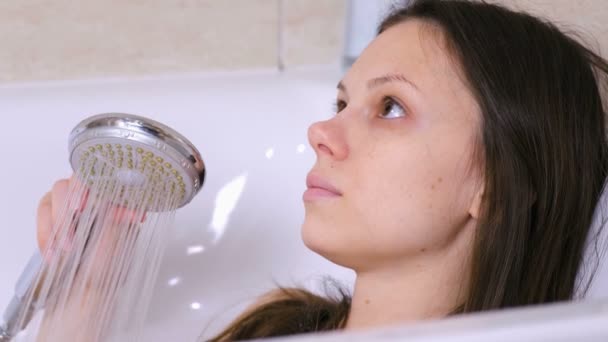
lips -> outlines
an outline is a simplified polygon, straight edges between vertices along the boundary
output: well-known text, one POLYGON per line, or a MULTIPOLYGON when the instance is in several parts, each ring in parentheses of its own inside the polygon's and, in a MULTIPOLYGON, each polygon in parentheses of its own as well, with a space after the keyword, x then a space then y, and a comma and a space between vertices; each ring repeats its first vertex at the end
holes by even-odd
POLYGON ((330 196, 341 196, 342 194, 331 182, 319 175, 315 173, 309 173, 306 179, 306 184, 308 189, 307 192, 312 193, 319 195, 323 195, 324 194, 330 196))

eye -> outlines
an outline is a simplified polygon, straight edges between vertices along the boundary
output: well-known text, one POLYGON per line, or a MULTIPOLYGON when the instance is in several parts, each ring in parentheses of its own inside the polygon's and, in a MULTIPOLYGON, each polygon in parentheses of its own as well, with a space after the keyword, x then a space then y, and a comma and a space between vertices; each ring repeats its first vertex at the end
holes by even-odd
POLYGON ((405 109, 398 103, 393 99, 387 96, 383 101, 382 113, 379 115, 383 118, 388 119, 393 119, 403 117, 406 115, 405 109))
POLYGON ((337 113, 341 112, 342 110, 346 108, 347 104, 345 101, 337 99, 334 104, 334 112, 337 113))

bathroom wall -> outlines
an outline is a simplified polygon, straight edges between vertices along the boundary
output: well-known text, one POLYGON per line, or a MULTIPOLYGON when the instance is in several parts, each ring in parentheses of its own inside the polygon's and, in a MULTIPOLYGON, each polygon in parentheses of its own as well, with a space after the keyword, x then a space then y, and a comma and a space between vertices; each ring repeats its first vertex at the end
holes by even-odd
MULTIPOLYGON (((5 0, 0 3, 0 83, 48 80, 81 79, 203 72, 213 70, 256 69, 278 69, 321 64, 338 64, 342 59, 348 0, 141 0, 82 0, 77 2, 69 0, 5 0)), ((600 41, 604 51, 608 50, 608 6, 604 0, 493 0, 507 5, 529 10, 594 35, 600 41)))
POLYGON ((346 4, 346 0, 328 0, 311 2, 303 0, 102 0, 95 0, 5 0, 0 2, 0 82, 71 79, 175 73, 198 72, 210 70, 276 68, 280 65, 289 67, 304 64, 330 64, 339 61, 346 4))

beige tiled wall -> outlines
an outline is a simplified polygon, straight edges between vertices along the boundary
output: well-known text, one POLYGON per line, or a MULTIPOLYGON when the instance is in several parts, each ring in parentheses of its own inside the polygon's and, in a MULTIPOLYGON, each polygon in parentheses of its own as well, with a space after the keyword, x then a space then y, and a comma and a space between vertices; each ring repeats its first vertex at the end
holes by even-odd
POLYGON ((282 20, 282 35, 284 63, 287 67, 296 65, 317 64, 323 64, 338 62, 343 51, 343 47, 345 24, 346 0, 283 0, 284 10, 284 16, 282 20))
MULTIPOLYGON (((212 70, 263 68, 277 68, 281 63, 288 68, 303 65, 336 63, 340 61, 343 47, 347 0, 61 0, 1 0, 0 8, 0 82, 71 79, 192 72, 212 70)), ((595 36, 602 46, 604 55, 608 55, 608 0, 494 0, 510 6, 531 11, 566 24, 595 36)))
POLYGON ((1 0, 0 8, 0 82, 69 79, 174 73, 247 68, 277 68, 280 51, 286 66, 332 63, 338 61, 340 53, 346 0, 127 0, 1 0), (284 15, 279 18, 281 8, 284 15))
POLYGON ((278 0, 127 0, 1 0, 0 8, 0 81, 16 81, 50 79, 66 79, 178 72, 241 67, 269 67, 275 65, 277 44, 278 0))

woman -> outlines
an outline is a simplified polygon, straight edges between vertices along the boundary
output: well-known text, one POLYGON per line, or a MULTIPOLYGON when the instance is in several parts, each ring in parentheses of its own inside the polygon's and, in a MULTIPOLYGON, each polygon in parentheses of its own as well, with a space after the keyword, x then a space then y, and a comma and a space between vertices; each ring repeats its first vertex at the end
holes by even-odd
MULTIPOLYGON (((513 12, 498 6, 479 2, 422 0, 392 12, 381 24, 378 35, 339 83, 335 118, 310 126, 309 140, 318 158, 307 180, 308 189, 304 195, 306 214, 301 234, 308 247, 331 261, 354 270, 357 275, 352 298, 342 293, 335 298, 323 298, 299 289, 281 289, 267 295, 213 340, 224 341, 338 329, 359 329, 479 311, 568 300, 585 287, 577 288, 576 280, 590 224, 607 175, 608 151, 604 130, 606 113, 600 94, 608 72, 608 63, 582 44, 558 30, 555 26, 523 13, 513 12)), ((51 223, 53 203, 60 202, 67 183, 63 180, 42 201, 39 211, 39 242, 43 246, 51 223)))

